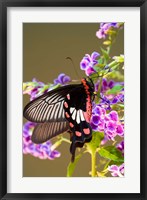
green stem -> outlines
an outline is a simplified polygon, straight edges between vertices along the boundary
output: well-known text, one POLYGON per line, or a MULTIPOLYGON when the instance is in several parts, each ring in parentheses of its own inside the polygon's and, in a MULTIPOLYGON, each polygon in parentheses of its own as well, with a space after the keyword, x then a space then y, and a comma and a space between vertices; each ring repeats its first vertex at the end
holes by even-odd
POLYGON ((111 47, 113 45, 109 45, 107 48, 107 52, 109 56, 110 53, 111 47))
POLYGON ((92 177, 96 177, 96 151, 92 151, 91 154, 91 165, 92 163, 91 170, 91 175, 92 177))
POLYGON ((63 141, 68 143, 72 143, 67 139, 62 137, 52 145, 51 149, 53 150, 60 146, 63 141))
POLYGON ((62 137, 62 141, 66 142, 70 144, 72 143, 67 139, 62 137))

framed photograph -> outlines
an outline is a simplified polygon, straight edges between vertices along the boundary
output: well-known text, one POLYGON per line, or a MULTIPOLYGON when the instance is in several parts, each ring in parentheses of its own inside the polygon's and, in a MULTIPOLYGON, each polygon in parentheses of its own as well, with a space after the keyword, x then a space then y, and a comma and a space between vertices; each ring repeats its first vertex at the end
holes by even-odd
POLYGON ((76 199, 84 198, 91 199, 146 199, 146 182, 147 174, 145 169, 146 163, 146 125, 145 121, 146 117, 146 61, 145 57, 146 47, 146 1, 95 1, 42 1, 10 0, 0 2, 0 36, 1 85, 1 99, 0 103, 1 115, 0 125, 1 131, 0 171, 1 175, 0 194, 1 199, 43 199, 61 198, 76 199))

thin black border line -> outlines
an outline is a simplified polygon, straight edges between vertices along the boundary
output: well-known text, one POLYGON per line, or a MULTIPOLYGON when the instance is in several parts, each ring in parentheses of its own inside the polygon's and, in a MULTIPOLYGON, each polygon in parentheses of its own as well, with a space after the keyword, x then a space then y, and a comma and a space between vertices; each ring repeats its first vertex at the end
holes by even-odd
POLYGON ((7 7, 45 7, 49 6, 50 7, 54 6, 65 7, 69 6, 78 7, 115 7, 138 7, 142 6, 145 2, 146 0, 109 0, 1 0, 5 5, 7 7))
POLYGON ((147 167, 147 161, 146 154, 147 156, 146 138, 147 138, 145 134, 147 129, 147 123, 145 123, 147 119, 146 112, 147 114, 147 107, 145 104, 147 100, 147 95, 145 90, 147 85, 146 75, 147 69, 145 68, 146 64, 146 60, 145 58, 147 54, 146 48, 147 44, 146 37, 147 30, 146 21, 147 14, 146 15, 145 10, 147 12, 147 0, 140 0, 136 1, 134 0, 130 1, 124 0, 116 1, 118 0, 83 0, 85 1, 77 0, 65 0, 63 1, 57 0, 6 0, 1 0, 0 5, 0 60, 0 98, 0 116, 0 178, 0 198, 3 199, 66 199, 90 199, 94 198, 107 200, 110 199, 140 199, 144 200, 147 198, 146 185, 147 175, 146 171, 147 167), (7 75, 7 39, 6 35, 7 31, 7 7, 45 7, 47 6, 70 7, 88 7, 86 6, 95 7, 140 7, 141 21, 141 39, 140 37, 141 45, 141 72, 140 76, 141 80, 141 106, 141 142, 140 140, 141 148, 141 172, 140 170, 141 176, 141 194, 135 193, 118 193, 104 194, 100 193, 88 194, 48 194, 44 193, 34 194, 26 194, 12 193, 14 194, 7 193, 7 138, 7 75))

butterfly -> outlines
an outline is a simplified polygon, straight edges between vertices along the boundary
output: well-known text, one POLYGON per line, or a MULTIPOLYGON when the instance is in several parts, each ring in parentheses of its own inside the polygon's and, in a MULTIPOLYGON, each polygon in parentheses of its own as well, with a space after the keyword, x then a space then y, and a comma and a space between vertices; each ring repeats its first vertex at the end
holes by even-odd
POLYGON ((83 147, 84 144, 92 139, 92 130, 90 124, 90 120, 92 113, 92 103, 94 95, 94 85, 91 79, 87 80, 83 78, 80 84, 71 84, 60 87, 52 90, 42 95, 28 103, 25 107, 23 113, 24 117, 28 120, 32 122, 36 122, 37 124, 34 129, 31 137, 31 141, 37 144, 45 142, 50 139, 62 133, 66 132, 70 132, 70 138, 71 142, 70 151, 72 155, 71 161, 73 162, 75 158, 75 151, 77 147, 83 147))

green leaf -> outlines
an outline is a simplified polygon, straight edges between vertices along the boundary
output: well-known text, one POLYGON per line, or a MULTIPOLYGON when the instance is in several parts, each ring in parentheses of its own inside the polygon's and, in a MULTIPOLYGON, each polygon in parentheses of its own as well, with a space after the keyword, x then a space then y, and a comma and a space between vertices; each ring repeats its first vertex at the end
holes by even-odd
POLYGON ((121 151, 119 151, 116 147, 112 146, 109 146, 101 148, 98 152, 100 155, 101 156, 110 160, 112 160, 118 162, 124 162, 124 159, 122 155, 121 151))
POLYGON ((100 57, 98 60, 99 65, 100 64, 103 64, 103 58, 100 57))
POLYGON ((119 63, 117 64, 112 67, 111 68, 112 71, 117 70, 115 69, 119 68, 120 64, 119 63))
POLYGON ((104 137, 104 133, 102 132, 94 132, 93 130, 92 135, 92 139, 89 143, 85 144, 87 145, 88 150, 93 151, 95 152, 98 147, 100 146, 100 144, 104 137))
POLYGON ((121 162, 114 161, 112 160, 108 160, 110 161, 106 163, 103 170, 105 171, 108 167, 108 166, 115 165, 119 166, 124 163, 123 159, 121 162))
POLYGON ((106 62, 106 64, 109 59, 109 55, 107 51, 102 48, 101 49, 102 53, 104 58, 106 62))
POLYGON ((81 158, 82 154, 80 154, 76 156, 74 162, 70 162, 67 168, 67 177, 71 177, 75 169, 76 165, 80 158, 81 158))
POLYGON ((124 163, 124 160, 123 160, 119 162, 118 162, 111 160, 109 164, 109 166, 114 165, 120 166, 120 165, 124 163))
POLYGON ((107 94, 116 94, 120 92, 122 90, 123 86, 121 85, 115 85, 113 88, 107 91, 107 94))
POLYGON ((98 64, 94 66, 94 70, 96 70, 96 72, 100 72, 101 70, 100 66, 99 68, 100 64, 99 66, 98 64))

